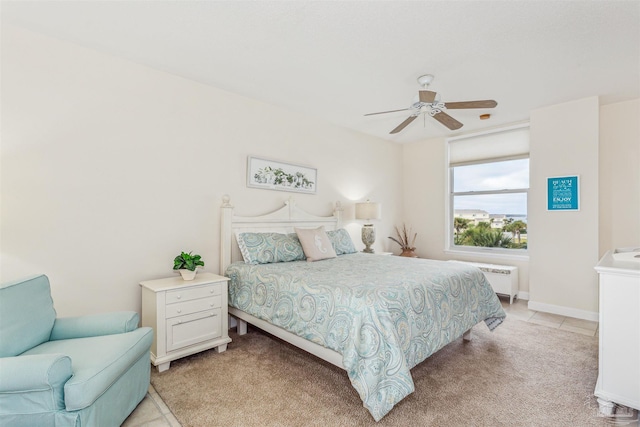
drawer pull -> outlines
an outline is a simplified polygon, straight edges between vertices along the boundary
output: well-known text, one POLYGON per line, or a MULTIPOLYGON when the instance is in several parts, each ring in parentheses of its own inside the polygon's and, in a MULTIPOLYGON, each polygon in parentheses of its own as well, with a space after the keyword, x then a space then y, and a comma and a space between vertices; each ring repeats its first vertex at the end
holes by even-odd
POLYGON ((181 295, 179 295, 175 298, 180 299, 181 299, 181 295))
POLYGON ((210 317, 214 317, 217 315, 215 313, 211 313, 210 316, 210 317))
POLYGON ((214 293, 214 289, 212 287, 210 290, 211 295, 212 294, 214 293))
POLYGON ((182 322, 182 320, 180 320, 179 319, 178 324, 181 324, 182 322))
POLYGON ((177 312, 180 313, 183 311, 180 309, 178 309, 177 312))

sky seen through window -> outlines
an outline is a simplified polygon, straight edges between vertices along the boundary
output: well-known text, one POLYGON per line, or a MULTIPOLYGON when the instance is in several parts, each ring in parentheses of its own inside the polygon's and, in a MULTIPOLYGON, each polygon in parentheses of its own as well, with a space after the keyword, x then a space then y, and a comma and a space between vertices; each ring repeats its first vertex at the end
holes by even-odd
MULTIPOLYGON (((454 167, 454 192, 485 191, 491 191, 529 188, 529 158, 471 165, 454 167)), ((490 214, 500 214, 526 216, 527 212, 527 193, 504 193, 500 194, 474 195, 454 196, 454 210, 467 209, 478 209, 486 211, 490 214)))

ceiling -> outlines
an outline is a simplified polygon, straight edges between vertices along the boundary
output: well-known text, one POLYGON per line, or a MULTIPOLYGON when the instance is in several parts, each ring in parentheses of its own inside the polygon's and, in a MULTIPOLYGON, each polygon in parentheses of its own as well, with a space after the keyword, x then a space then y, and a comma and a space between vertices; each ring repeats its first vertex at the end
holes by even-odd
POLYGON ((261 101, 380 138, 400 143, 458 134, 526 120, 533 109, 591 96, 599 96, 601 105, 640 97, 640 1, 208 1, 1 1, 1 21, 60 38, 261 101), (366 113, 407 108, 420 88, 416 77, 428 73, 436 75, 429 89, 439 93, 444 101, 494 99, 499 103, 493 110, 452 110, 448 112, 465 126, 454 133, 428 116, 416 120, 396 136, 388 132, 409 116, 408 111, 364 117, 366 113), (480 121, 479 114, 492 112, 490 120, 480 121))

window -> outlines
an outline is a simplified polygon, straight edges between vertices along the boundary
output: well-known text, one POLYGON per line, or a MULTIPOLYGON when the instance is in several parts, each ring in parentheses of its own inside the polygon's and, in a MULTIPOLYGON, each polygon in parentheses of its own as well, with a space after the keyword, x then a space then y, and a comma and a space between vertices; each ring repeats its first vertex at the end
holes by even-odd
POLYGON ((527 200, 529 185, 529 134, 528 127, 522 127, 449 140, 449 211, 448 232, 450 249, 475 250, 517 253, 526 251, 528 239, 527 228, 527 200))

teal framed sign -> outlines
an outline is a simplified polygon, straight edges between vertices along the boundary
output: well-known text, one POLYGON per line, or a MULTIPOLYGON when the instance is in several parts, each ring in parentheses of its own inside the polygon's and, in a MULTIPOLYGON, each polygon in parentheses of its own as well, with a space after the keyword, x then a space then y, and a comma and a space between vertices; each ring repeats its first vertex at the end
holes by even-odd
POLYGON ((579 176, 566 176, 562 177, 549 177, 547 180, 547 211, 575 211, 579 210, 579 176))

